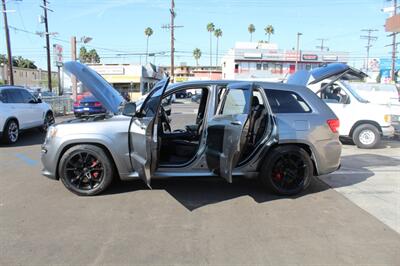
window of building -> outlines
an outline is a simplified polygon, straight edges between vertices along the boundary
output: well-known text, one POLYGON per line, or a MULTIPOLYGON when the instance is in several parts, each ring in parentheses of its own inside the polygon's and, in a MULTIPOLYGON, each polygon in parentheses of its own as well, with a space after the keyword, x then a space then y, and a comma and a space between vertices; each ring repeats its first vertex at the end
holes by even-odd
POLYGON ((263 70, 268 70, 268 64, 267 63, 263 63, 263 70))
POLYGON ((311 112, 311 109, 301 96, 296 93, 291 91, 279 90, 273 90, 265 89, 268 99, 271 108, 274 113, 307 113, 311 112))
POLYGON ((262 66, 262 64, 261 63, 257 63, 256 65, 256 69, 259 70, 261 70, 262 66))

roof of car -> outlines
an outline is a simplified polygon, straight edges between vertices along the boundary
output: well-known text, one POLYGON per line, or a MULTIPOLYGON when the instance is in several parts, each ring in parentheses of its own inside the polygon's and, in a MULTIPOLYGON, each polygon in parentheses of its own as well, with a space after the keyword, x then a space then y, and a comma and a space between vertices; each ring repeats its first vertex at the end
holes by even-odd
POLYGON ((22 86, 8 85, 1 85, 0 88, 0 90, 7 89, 26 89, 26 88, 22 86))
POLYGON ((304 90, 308 90, 306 87, 302 86, 283 83, 278 82, 252 81, 230 80, 198 80, 196 81, 189 81, 170 84, 167 89, 167 92, 178 88, 185 87, 191 87, 189 86, 198 87, 212 85, 224 85, 236 83, 247 83, 245 84, 253 83, 262 87, 265 89, 280 90, 286 90, 300 92, 304 90))

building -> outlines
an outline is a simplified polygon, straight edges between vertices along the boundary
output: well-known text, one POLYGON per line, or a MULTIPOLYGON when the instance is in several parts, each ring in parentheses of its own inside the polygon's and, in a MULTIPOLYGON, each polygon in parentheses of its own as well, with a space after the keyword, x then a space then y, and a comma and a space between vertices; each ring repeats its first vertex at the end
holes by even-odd
MULTIPOLYGON (((222 78, 222 70, 220 66, 187 66, 184 62, 179 66, 174 66, 174 74, 175 78, 174 79, 175 82, 181 82, 193 80, 218 80, 222 78)), ((162 67, 166 73, 170 73, 171 67, 170 66, 162 67)))
MULTIPOLYGON (((32 69, 16 67, 14 65, 13 69, 14 85, 21 86, 33 87, 47 89, 48 85, 47 79, 48 79, 47 71, 40 69, 32 69)), ((7 65, 0 65, 0 81, 5 84, 8 84, 7 77, 7 65)), ((58 81, 57 72, 52 72, 52 83, 54 88, 58 87, 58 81)))
POLYGON ((155 83, 162 79, 163 75, 163 70, 151 64, 148 64, 145 66, 137 64, 89 64, 89 66, 97 72, 107 81, 115 88, 124 95, 129 94, 130 98, 134 100, 138 98, 152 89, 155 83))
POLYGON ((288 75, 296 72, 296 58, 298 62, 298 70, 304 69, 309 70, 326 64, 335 62, 348 63, 348 52, 343 52, 321 51, 303 50, 297 51, 292 49, 290 50, 278 49, 277 44, 269 43, 241 42, 237 42, 234 48, 230 49, 226 55, 222 58, 222 79, 242 79, 246 80, 250 79, 267 80, 274 81, 283 79, 288 75))

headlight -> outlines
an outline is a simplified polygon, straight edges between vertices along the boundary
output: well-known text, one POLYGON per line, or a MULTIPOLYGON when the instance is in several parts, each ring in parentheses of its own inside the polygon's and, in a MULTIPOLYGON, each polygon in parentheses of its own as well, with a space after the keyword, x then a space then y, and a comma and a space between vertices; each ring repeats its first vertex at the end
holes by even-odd
POLYGON ((46 138, 47 139, 45 140, 50 139, 56 136, 57 132, 57 128, 54 126, 50 126, 47 131, 46 138))
POLYGON ((391 115, 386 115, 388 114, 384 115, 384 121, 387 123, 391 123, 392 119, 391 120, 391 115))

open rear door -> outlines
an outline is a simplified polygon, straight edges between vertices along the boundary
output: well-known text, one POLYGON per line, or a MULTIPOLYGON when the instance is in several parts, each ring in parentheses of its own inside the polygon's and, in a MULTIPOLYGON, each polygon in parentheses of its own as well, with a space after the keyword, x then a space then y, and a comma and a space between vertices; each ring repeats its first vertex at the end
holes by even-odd
POLYGON ((248 125, 247 121, 249 117, 253 84, 242 82, 229 85, 221 100, 217 110, 217 114, 208 122, 206 142, 206 159, 208 167, 210 170, 226 179, 230 184, 232 181, 232 172, 238 161, 245 144, 248 125))
POLYGON ((143 103, 137 115, 132 118, 129 133, 130 157, 133 168, 135 169, 146 184, 146 185, 150 187, 152 172, 155 168, 158 158, 158 146, 157 125, 156 123, 158 118, 157 115, 159 110, 162 97, 169 82, 169 78, 160 81, 155 86, 143 103))

